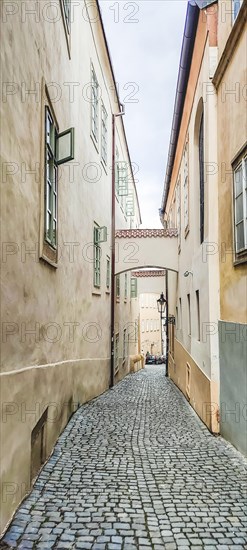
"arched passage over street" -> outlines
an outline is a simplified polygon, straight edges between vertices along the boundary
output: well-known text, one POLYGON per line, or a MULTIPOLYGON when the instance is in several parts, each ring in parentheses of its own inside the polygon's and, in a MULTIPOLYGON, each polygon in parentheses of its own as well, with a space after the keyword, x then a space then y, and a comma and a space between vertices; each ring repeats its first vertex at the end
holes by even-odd
POLYGON ((167 269, 176 272, 178 271, 177 229, 132 229, 128 230, 116 230, 116 250, 115 275, 131 270, 139 270, 143 268, 148 268, 167 269))

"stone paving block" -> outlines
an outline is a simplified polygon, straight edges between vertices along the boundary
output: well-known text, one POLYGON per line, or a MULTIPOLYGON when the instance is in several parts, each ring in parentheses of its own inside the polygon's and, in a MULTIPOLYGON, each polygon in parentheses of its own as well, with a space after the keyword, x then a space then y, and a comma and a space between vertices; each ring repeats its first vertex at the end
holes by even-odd
POLYGON ((53 453, 35 483, 32 492, 21 505, 3 539, 11 548, 43 550, 148 550, 226 550, 247 548, 244 486, 247 474, 246 461, 232 446, 221 438, 212 436, 193 411, 184 397, 165 376, 164 367, 151 366, 135 374, 128 376, 111 390, 78 409, 60 437, 53 453))

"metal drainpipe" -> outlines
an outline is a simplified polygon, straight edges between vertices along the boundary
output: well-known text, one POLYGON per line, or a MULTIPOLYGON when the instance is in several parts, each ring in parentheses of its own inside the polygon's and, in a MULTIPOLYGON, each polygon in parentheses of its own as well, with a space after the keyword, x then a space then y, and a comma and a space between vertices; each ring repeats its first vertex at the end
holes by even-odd
POLYGON ((114 349, 115 327, 115 140, 115 118, 119 116, 123 116, 125 112, 123 104, 120 103, 121 110, 122 111, 116 114, 112 114, 112 210, 111 208, 112 216, 112 222, 111 245, 111 353, 110 376, 110 387, 114 387, 114 349))
POLYGON ((169 335, 168 330, 169 326, 168 319, 169 308, 168 297, 168 271, 166 268, 166 273, 165 277, 166 283, 166 376, 168 376, 168 372, 169 356, 169 335))

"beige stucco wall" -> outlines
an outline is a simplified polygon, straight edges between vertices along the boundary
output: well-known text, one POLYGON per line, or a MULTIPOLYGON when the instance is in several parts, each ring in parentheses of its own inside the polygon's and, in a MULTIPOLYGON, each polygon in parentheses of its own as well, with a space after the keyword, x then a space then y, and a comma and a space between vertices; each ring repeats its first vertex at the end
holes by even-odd
POLYGON ((217 389, 214 384, 196 364, 192 357, 177 339, 175 339, 174 351, 175 361, 169 353, 169 376, 181 390, 199 416, 211 431, 218 433, 218 404, 217 389), (190 368, 190 380, 189 384, 186 374, 188 364, 190 368))
MULTIPOLYGON (((219 268, 217 255, 208 255, 208 244, 218 239, 218 214, 217 210, 218 192, 218 183, 217 174, 211 172, 211 165, 217 163, 217 96, 211 91, 212 59, 215 54, 215 37, 216 15, 211 10, 208 19, 203 9, 200 13, 187 91, 166 207, 165 220, 168 220, 168 225, 177 227, 176 202, 176 184, 181 177, 181 242, 178 251, 178 275, 169 274, 169 314, 176 315, 174 359, 176 371, 169 369, 169 374, 185 393, 186 360, 193 366, 191 370, 191 404, 204 420, 201 409, 203 402, 211 402, 211 385, 218 389, 219 377, 218 327, 219 309, 219 268), (200 245, 199 204, 199 175, 198 136, 200 119, 202 108, 204 112, 204 151, 205 173, 205 209, 204 242, 200 245), (183 153, 188 139, 189 204, 189 226, 185 228, 184 205, 184 170, 185 164, 183 153), (196 291, 199 290, 200 302, 200 339, 198 339, 196 291), (190 295, 191 331, 189 327, 188 295, 190 295), (187 277, 183 277, 186 271, 193 272, 187 277)), ((211 419, 207 424, 213 426, 214 431, 218 430, 211 419)), ((214 400, 218 405, 217 389, 214 393, 214 400)), ((171 365, 174 360, 170 357, 171 365)))
MULTIPOLYGON (((234 50, 227 53, 228 63, 218 87, 218 167, 219 189, 219 245, 217 252, 220 269, 220 319, 240 323, 247 323, 247 289, 246 278, 247 272, 246 263, 235 265, 233 219, 233 186, 232 163, 246 143, 247 128, 246 115, 246 83, 247 79, 246 68, 247 55, 246 50, 247 31, 245 26, 240 35, 234 50), (233 93, 226 93, 230 89, 233 93)), ((223 47, 224 43, 223 36, 219 46, 223 47)))
MULTIPOLYGON (((161 294, 155 293, 147 292, 140 295, 140 323, 141 345, 141 350, 144 356, 148 352, 154 355, 159 355, 162 353, 161 348, 161 340, 160 315, 157 309, 157 301, 161 294)), ((146 280, 146 286, 147 284, 148 277, 146 280)), ((162 289, 162 282, 160 285, 162 289)), ((164 281, 163 284, 164 287, 164 281)))
MULTIPOLYGON (((1 19, 2 48, 1 53, 2 81, 13 83, 12 91, 1 102, 1 155, 3 182, 1 193, 2 283, 1 317, 2 325, 1 376, 0 380, 1 398, 3 405, 1 423, 1 487, 4 494, 1 521, 1 531, 11 516, 30 484, 30 461, 31 433, 47 405, 49 418, 57 408, 63 411, 54 422, 47 422, 46 437, 46 454, 48 455, 74 408, 108 389, 110 377, 110 295, 106 287, 106 256, 110 254, 111 216, 111 112, 116 112, 114 84, 99 18, 93 24, 75 8, 71 31, 71 47, 69 56, 64 25, 59 3, 53 3, 47 19, 41 9, 38 23, 34 14, 23 16, 20 8, 12 15, 1 19), (44 83, 48 86, 53 110, 61 132, 70 127, 75 127, 75 160, 59 168, 58 227, 58 261, 57 269, 39 258, 41 246, 40 239, 43 203, 44 83), (102 165, 99 148, 95 147, 91 135, 91 106, 87 95, 91 77, 91 61, 93 63, 108 116, 108 162, 105 169, 102 165), (101 290, 95 290, 93 283, 92 245, 94 222, 109 229, 107 242, 101 245, 101 290), (6 488, 14 483, 14 493, 6 495, 6 488), (36 88, 36 95, 26 94, 26 90, 36 88), (25 410, 36 410, 35 414, 25 414, 25 410), (74 88, 64 83, 79 83, 74 88), (93 163, 93 171, 87 171, 89 164, 93 163), (27 173, 36 168, 36 173, 27 173), (24 409, 24 417, 19 415, 24 409)), ((129 161, 122 123, 117 120, 117 143, 123 160, 129 161)), ((116 227, 129 227, 130 220, 116 210, 116 227)), ((132 312, 129 298, 124 322, 131 321, 132 312)), ((133 223, 138 226, 141 220, 135 195, 136 213, 133 223)), ((37 4, 30 0, 29 10, 37 4)))

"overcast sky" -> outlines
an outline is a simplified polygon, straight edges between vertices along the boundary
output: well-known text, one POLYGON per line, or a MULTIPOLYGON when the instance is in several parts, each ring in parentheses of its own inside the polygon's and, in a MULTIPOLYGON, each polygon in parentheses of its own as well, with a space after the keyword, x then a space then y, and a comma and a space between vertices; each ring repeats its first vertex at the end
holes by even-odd
POLYGON ((181 47, 185 20, 187 0, 138 0, 134 2, 122 0, 116 2, 112 0, 99 0, 116 79, 119 84, 119 90, 120 100, 125 103, 126 114, 124 120, 132 162, 139 166, 139 170, 136 175, 143 227, 161 227, 158 212, 161 204, 172 118, 181 47))

